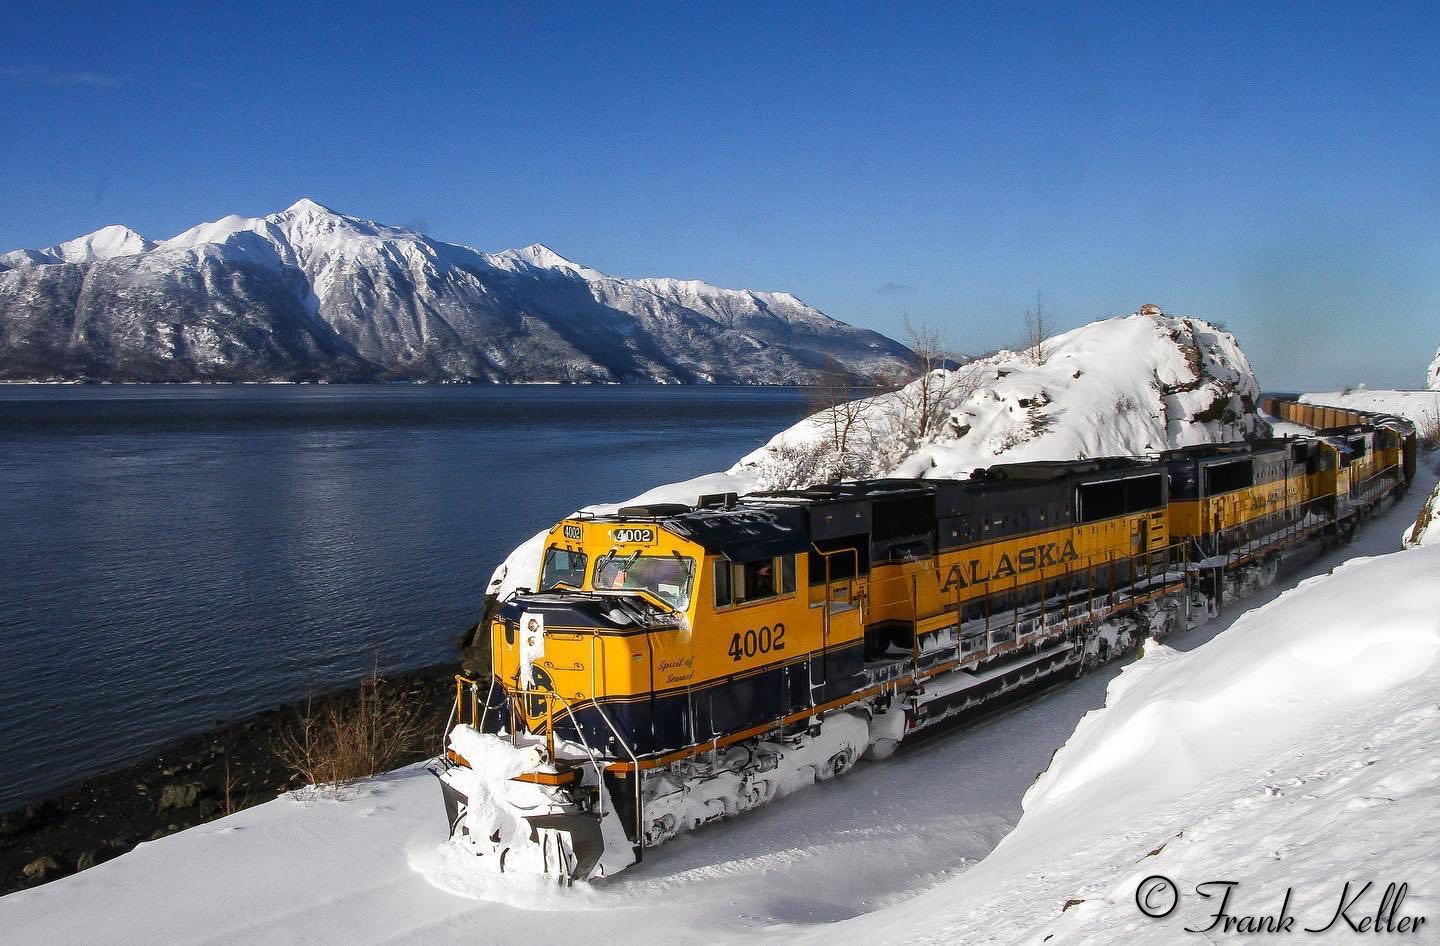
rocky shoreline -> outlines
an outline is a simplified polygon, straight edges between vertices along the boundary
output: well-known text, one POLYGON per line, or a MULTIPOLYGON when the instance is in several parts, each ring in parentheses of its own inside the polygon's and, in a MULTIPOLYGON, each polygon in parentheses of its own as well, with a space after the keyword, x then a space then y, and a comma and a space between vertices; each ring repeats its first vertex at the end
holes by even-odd
MULTIPOLYGON (((180 739, 137 762, 93 776, 68 789, 0 815, 0 896, 77 872, 125 853, 140 844, 273 799, 283 792, 301 787, 299 778, 276 756, 275 743, 281 732, 294 723, 306 705, 304 701, 268 710, 180 739)), ((432 666, 386 678, 386 686, 424 705, 426 732, 434 732, 434 739, 403 762, 417 761, 439 752, 441 733, 453 700, 453 676, 462 669, 458 663, 432 666)), ((358 692, 360 681, 322 696, 346 699, 358 692)))

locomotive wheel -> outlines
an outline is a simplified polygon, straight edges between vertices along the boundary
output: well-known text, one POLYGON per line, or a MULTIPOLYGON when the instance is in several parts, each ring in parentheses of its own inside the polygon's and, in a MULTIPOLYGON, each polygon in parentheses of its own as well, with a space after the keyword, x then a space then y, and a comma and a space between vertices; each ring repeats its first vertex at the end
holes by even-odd
POLYGON ((817 772, 817 781, 823 781, 832 779, 844 773, 854 763, 854 752, 850 749, 845 749, 832 756, 817 772))

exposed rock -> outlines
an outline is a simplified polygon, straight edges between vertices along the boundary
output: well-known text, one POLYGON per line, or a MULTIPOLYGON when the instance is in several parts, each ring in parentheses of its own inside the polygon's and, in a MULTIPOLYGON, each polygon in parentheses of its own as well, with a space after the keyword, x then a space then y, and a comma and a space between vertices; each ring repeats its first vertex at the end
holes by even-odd
POLYGON ((197 783, 186 782, 168 784, 163 789, 157 803, 157 811, 162 812, 171 809, 184 809, 194 806, 204 786, 197 783))
POLYGON ((53 855, 44 855, 26 864, 22 871, 23 875, 30 881, 40 881, 62 870, 60 862, 53 855))

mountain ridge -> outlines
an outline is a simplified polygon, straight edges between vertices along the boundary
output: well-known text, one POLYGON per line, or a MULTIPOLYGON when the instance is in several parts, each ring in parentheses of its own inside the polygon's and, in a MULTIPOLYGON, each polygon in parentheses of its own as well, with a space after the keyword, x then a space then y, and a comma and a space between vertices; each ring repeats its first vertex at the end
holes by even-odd
POLYGON ((905 373, 911 352, 887 337, 837 321, 789 294, 727 289, 696 280, 616 277, 572 261, 541 243, 493 254, 335 211, 304 197, 282 211, 260 217, 229 216, 196 225, 166 240, 151 242, 128 228, 112 226, 45 250, 17 250, 0 257, 0 379, 145 381, 258 380, 804 384, 839 366, 857 381, 877 381, 905 373))

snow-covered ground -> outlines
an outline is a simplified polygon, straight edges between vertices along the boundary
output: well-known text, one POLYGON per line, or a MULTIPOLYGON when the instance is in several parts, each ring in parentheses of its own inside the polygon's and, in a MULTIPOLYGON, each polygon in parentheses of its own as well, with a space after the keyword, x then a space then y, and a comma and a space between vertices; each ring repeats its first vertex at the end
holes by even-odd
POLYGON ((460 852, 440 846, 445 830, 439 789, 421 768, 408 769, 367 783, 344 801, 287 797, 140 847, 114 861, 62 880, 0 899, 0 939, 18 942, 411 942, 432 944, 561 940, 687 943, 762 938, 831 941, 1041 942, 1176 942, 1179 919, 1196 916, 1193 890, 1170 920, 1141 922, 1132 900, 1134 882, 1152 872, 1172 876, 1183 889, 1205 879, 1239 879, 1247 910, 1276 909, 1286 883, 1297 886, 1292 910, 1308 920, 1350 880, 1411 881, 1405 913, 1437 914, 1437 727, 1440 549, 1433 547, 1350 564, 1333 577, 1281 595, 1298 578, 1323 574, 1349 556, 1391 553, 1435 477, 1427 471, 1423 488, 1370 525, 1354 545, 1316 560, 1245 606, 1271 605, 1238 620, 1240 609, 1157 648, 1124 672, 1114 665, 964 729, 935 736, 737 820, 683 836, 608 883, 562 890, 540 882, 475 876, 460 852))

